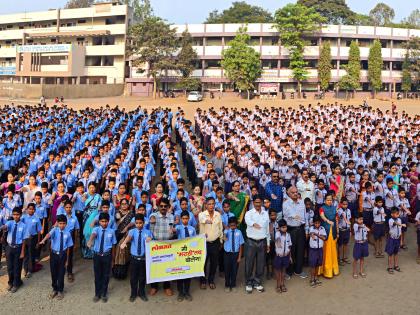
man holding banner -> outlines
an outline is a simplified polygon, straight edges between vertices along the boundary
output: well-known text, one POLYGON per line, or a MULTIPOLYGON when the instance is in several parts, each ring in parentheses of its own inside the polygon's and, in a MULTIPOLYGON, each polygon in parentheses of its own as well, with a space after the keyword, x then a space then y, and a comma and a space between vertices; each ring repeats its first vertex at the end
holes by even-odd
MULTIPOLYGON (((168 198, 162 198, 159 205, 159 212, 155 213, 150 216, 150 228, 155 240, 170 240, 173 235, 174 215, 167 213, 170 205, 168 198)), ((164 291, 167 296, 172 296, 173 294, 171 287, 170 281, 165 281, 163 284, 164 291)), ((150 293, 151 297, 157 293, 159 287, 158 283, 152 283, 150 293)))

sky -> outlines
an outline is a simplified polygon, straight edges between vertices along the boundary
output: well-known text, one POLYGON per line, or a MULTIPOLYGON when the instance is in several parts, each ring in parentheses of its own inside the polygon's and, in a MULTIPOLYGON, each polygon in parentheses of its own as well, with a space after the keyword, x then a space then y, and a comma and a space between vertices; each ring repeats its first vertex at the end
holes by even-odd
MULTIPOLYGON (((209 12, 215 9, 222 11, 230 6, 232 0, 151 0, 155 14, 167 20, 168 22, 176 24, 191 23, 202 23, 207 17, 209 12)), ((411 11, 420 7, 418 0, 385 0, 381 1, 365 0, 347 0, 346 2, 352 10, 361 13, 366 14, 379 2, 383 2, 395 9, 395 22, 399 22, 403 18, 409 15, 411 11)), ((0 0, 0 14, 17 13, 27 11, 41 11, 63 7, 68 0, 16 0, 12 1, 0 0)), ((260 6, 272 12, 288 3, 296 1, 280 0, 246 0, 247 3, 260 6)))

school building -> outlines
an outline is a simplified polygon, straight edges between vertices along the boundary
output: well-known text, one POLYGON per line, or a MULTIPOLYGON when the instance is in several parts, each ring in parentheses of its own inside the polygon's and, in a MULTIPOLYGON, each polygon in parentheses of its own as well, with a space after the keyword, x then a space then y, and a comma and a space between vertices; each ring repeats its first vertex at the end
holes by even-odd
MULTIPOLYGON (((307 81, 303 83, 302 90, 308 92, 319 92, 319 83, 317 70, 320 48, 323 42, 329 41, 331 45, 331 50, 333 70, 331 72, 331 84, 330 89, 334 90, 335 85, 346 72, 343 67, 348 61, 350 42, 355 39, 359 43, 362 67, 360 92, 365 91, 368 95, 370 90, 367 73, 369 48, 375 39, 380 39, 382 46, 383 67, 382 74, 383 88, 380 94, 390 97, 393 91, 401 91, 402 63, 406 51, 403 47, 404 42, 408 40, 413 36, 420 36, 420 30, 367 26, 335 25, 325 25, 319 33, 307 38, 308 45, 305 49, 305 59, 308 63, 309 76, 307 81)), ((224 91, 232 91, 233 86, 224 75, 224 71, 220 64, 222 52, 229 44, 240 27, 246 25, 236 24, 189 24, 185 25, 174 25, 179 36, 187 29, 193 37, 193 45, 199 57, 193 76, 201 80, 203 90, 224 91)), ((247 31, 251 38, 250 45, 261 54, 262 77, 258 79, 256 86, 259 93, 276 94, 283 92, 288 93, 297 91, 297 84, 292 77, 292 72, 289 68, 290 63, 288 50, 279 41, 279 34, 272 24, 247 24, 247 31)), ((131 68, 128 79, 126 79, 128 90, 132 95, 151 95, 153 84, 152 80, 147 77, 147 72, 139 73, 136 68, 131 68)), ((174 88, 180 74, 175 71, 167 71, 161 79, 163 90, 169 90, 174 88)))
POLYGON ((0 15, 0 96, 19 97, 39 97, 43 95, 47 97, 61 96, 68 97, 107 96, 123 94, 126 74, 126 34, 132 18, 132 9, 126 5, 122 5, 117 1, 110 1, 95 4, 89 8, 73 9, 55 9, 39 12, 29 12, 4 15, 0 15))

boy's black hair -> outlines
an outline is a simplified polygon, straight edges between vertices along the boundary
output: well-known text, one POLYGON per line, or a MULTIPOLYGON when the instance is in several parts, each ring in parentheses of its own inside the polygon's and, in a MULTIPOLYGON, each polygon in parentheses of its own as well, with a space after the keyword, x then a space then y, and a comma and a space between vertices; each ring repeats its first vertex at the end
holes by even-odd
POLYGON ((317 215, 314 215, 313 219, 313 223, 317 222, 321 222, 321 219, 320 215, 316 214, 317 215))
POLYGON ((237 222, 238 222, 236 217, 234 216, 230 217, 228 220, 228 224, 232 224, 233 223, 237 224, 237 222))
POLYGON ((286 220, 282 219, 279 219, 281 220, 277 220, 279 221, 277 222, 279 227, 287 226, 287 224, 286 220))
POLYGON ((110 215, 107 213, 102 212, 102 213, 99 214, 99 221, 104 220, 109 221, 110 219, 110 215))
POLYGON ((375 199, 375 203, 382 201, 383 201, 383 198, 380 196, 376 196, 375 199))
POLYGON ((391 213, 394 213, 399 212, 399 209, 396 207, 392 207, 391 209, 391 213))
POLYGON ((140 220, 144 223, 145 219, 143 214, 137 213, 136 212, 134 219, 135 217, 135 221, 140 220))
POLYGON ((108 200, 102 200, 101 207, 103 206, 107 206, 110 207, 110 201, 108 200))
POLYGON ((182 211, 180 216, 181 218, 185 216, 190 217, 190 215, 188 211, 184 210, 185 211, 182 211))
POLYGON ((58 215, 56 220, 58 223, 62 222, 67 223, 67 219, 65 215, 61 214, 62 215, 58 215))
POLYGON ((21 215, 22 213, 22 209, 19 207, 15 207, 14 209, 13 207, 12 213, 17 213, 21 215))

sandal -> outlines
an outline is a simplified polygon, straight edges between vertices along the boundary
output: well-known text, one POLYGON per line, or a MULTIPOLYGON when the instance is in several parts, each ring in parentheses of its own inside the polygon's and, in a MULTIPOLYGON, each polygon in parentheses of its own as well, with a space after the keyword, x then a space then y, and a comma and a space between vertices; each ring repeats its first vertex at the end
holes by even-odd
POLYGON ((353 278, 356 279, 358 278, 358 274, 353 274, 353 278))
POLYGON ((393 269, 398 272, 401 272, 401 270, 399 266, 395 266, 393 269))
POLYGON ((281 287, 277 287, 276 290, 277 293, 282 293, 282 291, 281 287))
POLYGON ((282 286, 281 288, 282 292, 287 292, 287 290, 286 286, 282 286))
POLYGON ((387 270, 389 274, 393 274, 394 273, 393 268, 387 268, 387 270))
POLYGON ((360 275, 362 278, 366 278, 367 275, 365 273, 361 272, 360 275))
POLYGON ((207 288, 206 283, 202 283, 201 282, 200 289, 205 290, 207 288))
POLYGON ((216 290, 216 287, 214 283, 210 283, 209 285, 210 289, 214 290, 215 288, 216 290))
POLYGON ((339 260, 338 264, 341 266, 344 266, 345 264, 344 258, 343 260, 339 260))

